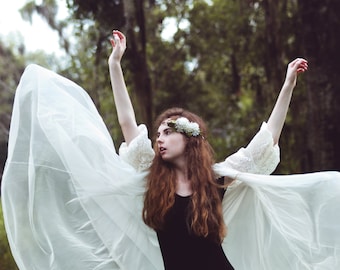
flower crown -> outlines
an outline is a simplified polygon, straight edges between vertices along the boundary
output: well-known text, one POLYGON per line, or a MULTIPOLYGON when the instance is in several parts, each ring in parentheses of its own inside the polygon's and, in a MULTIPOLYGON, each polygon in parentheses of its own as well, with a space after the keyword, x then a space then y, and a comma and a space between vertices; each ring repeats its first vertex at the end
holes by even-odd
POLYGON ((171 119, 172 120, 167 121, 167 125, 175 130, 176 132, 183 133, 190 137, 193 136, 195 137, 200 135, 200 130, 199 125, 195 122, 190 122, 187 118, 183 117, 180 117, 175 120, 171 119))

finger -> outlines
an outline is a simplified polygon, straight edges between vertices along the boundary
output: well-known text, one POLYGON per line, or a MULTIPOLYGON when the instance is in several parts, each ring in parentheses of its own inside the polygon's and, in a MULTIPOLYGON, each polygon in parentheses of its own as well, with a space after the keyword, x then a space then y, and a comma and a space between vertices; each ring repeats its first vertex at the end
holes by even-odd
POLYGON ((115 40, 111 38, 110 37, 110 42, 113 48, 114 46, 115 48, 115 40))
POLYGON ((306 70, 308 69, 308 63, 307 62, 303 62, 298 66, 306 70))
POLYGON ((126 46, 126 39, 125 35, 121 32, 117 30, 113 30, 113 35, 117 35, 120 42, 120 44, 125 50, 126 46))
POLYGON ((121 40, 125 39, 125 38, 124 34, 117 30, 113 30, 113 35, 117 35, 119 38, 121 40))
POLYGON ((308 62, 306 60, 302 59, 301 61, 300 59, 299 66, 306 68, 308 68, 308 62))
POLYGON ((299 58, 296 59, 290 63, 290 68, 294 70, 295 69, 297 73, 305 72, 308 68, 308 63, 305 59, 299 58))
POLYGON ((120 43, 120 39, 118 35, 117 34, 113 34, 113 38, 115 42, 115 44, 119 44, 120 43))
POLYGON ((307 60, 306 60, 302 58, 297 58, 290 63, 293 67, 295 65, 308 64, 307 60))
POLYGON ((297 73, 299 74, 304 72, 308 69, 301 67, 297 69, 297 73))

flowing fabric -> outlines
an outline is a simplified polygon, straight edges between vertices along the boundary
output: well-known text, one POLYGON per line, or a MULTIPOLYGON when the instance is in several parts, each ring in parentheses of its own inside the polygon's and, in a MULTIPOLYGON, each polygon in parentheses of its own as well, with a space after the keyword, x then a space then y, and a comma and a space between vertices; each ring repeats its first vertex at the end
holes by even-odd
MULTIPOLYGON (((36 65, 31 65, 26 68, 17 90, 13 110, 9 141, 8 157, 2 181, 2 202, 6 229, 11 249, 19 268, 23 270, 113 269, 132 270, 160 270, 164 269, 156 233, 144 224, 141 217, 147 170, 154 155, 145 125, 139 126, 140 134, 129 146, 122 144, 118 154, 107 129, 90 98, 82 88, 67 79, 36 65)), ((250 144, 214 167, 217 176, 227 176, 236 179, 227 191, 223 200, 224 217, 228 226, 228 234, 223 244, 224 251, 236 270, 265 270, 278 269, 309 270, 340 269, 340 172, 325 172, 286 176, 276 176, 262 175, 273 171, 278 161, 278 147, 272 147, 265 124, 250 144)))

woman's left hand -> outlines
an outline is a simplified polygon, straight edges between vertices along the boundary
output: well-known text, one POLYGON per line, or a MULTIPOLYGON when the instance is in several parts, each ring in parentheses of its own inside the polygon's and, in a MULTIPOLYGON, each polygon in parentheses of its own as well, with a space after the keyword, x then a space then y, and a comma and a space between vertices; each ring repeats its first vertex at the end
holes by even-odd
POLYGON ((297 75, 306 71, 307 71, 308 67, 308 61, 302 58, 297 58, 288 64, 287 72, 285 82, 286 83, 290 84, 294 87, 295 87, 297 78, 297 75))

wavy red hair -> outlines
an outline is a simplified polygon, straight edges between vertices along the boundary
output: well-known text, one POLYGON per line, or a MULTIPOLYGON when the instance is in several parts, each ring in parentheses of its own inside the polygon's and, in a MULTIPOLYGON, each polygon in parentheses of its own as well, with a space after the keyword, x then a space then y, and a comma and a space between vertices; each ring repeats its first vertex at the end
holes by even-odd
MULTIPOLYGON (((208 237, 216 241, 221 242, 226 234, 226 227, 223 220, 222 211, 222 203, 215 176, 211 166, 214 164, 214 154, 212 148, 206 139, 206 126, 203 120, 199 116, 181 108, 171 108, 162 113, 156 120, 156 129, 165 119, 176 119, 180 117, 185 117, 190 121, 198 123, 200 128, 201 134, 196 137, 187 137, 187 142, 185 154, 187 159, 188 169, 188 178, 191 182, 192 194, 189 206, 190 211, 189 222, 190 227, 193 233, 198 236, 208 237)), ((147 181, 147 189, 144 200, 143 219, 146 224, 157 231, 162 229, 166 213, 173 205, 175 200, 176 186, 176 176, 174 168, 172 164, 163 160, 159 153, 157 143, 154 143, 155 157, 151 166, 147 181)))

